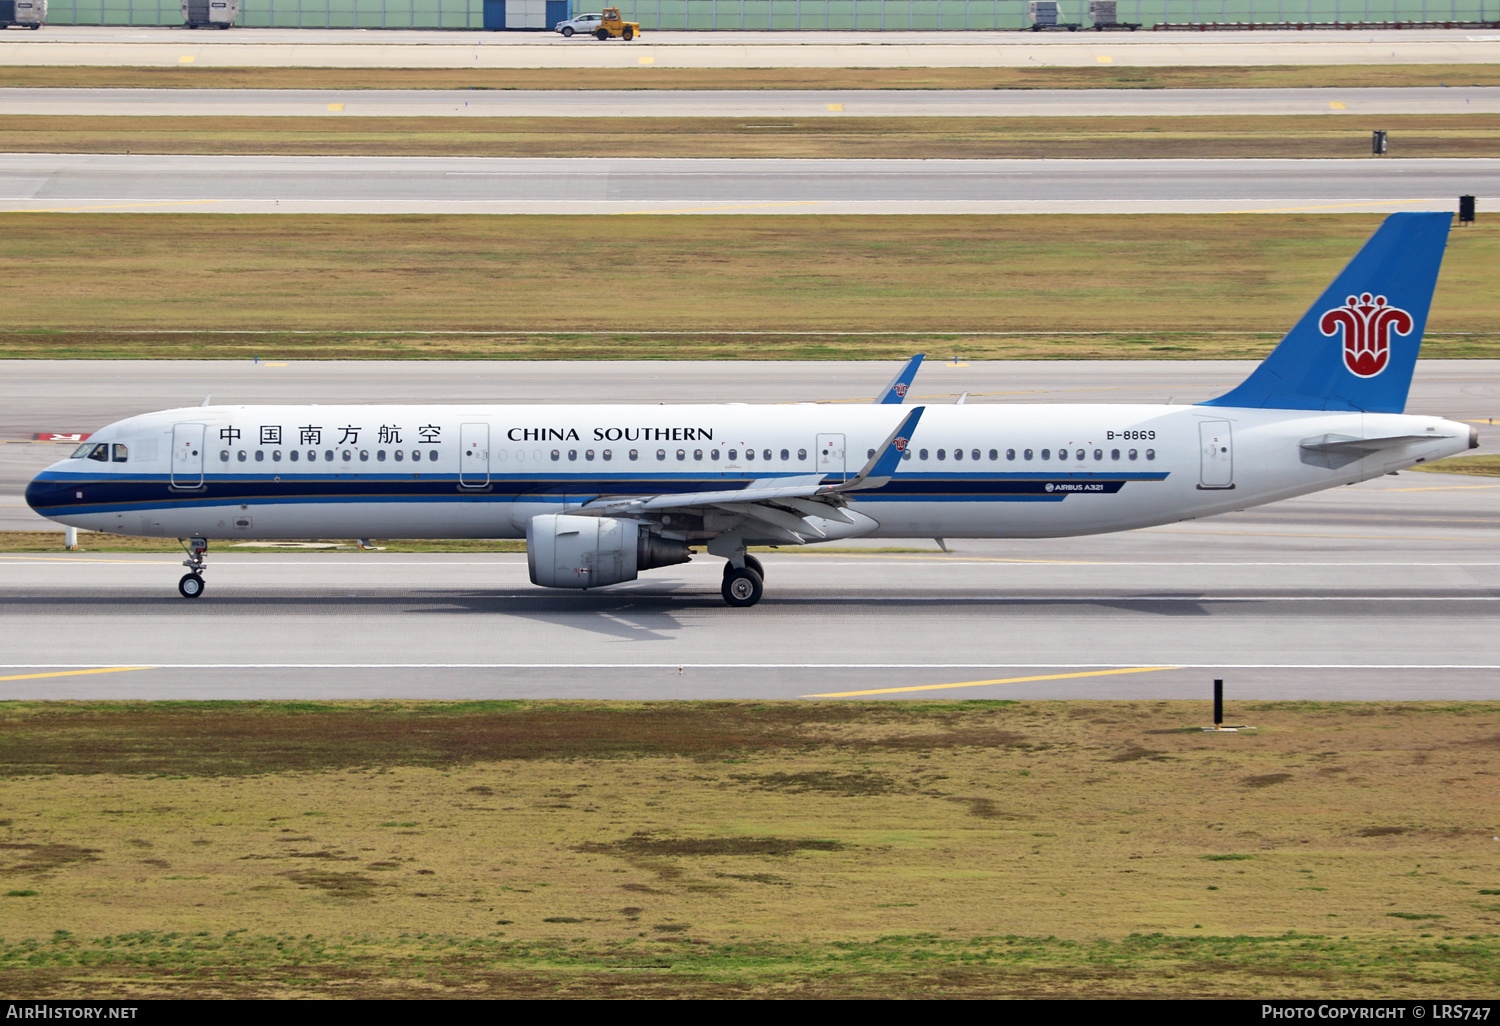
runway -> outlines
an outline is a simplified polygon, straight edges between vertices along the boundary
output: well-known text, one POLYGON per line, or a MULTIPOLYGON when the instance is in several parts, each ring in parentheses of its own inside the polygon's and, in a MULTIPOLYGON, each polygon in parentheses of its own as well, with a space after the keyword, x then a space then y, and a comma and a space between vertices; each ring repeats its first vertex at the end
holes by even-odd
POLYGON ((1491 114, 1500 112, 1500 87, 1455 85, 1449 88, 1278 89, 880 90, 337 90, 0 88, 0 115, 158 117, 444 117, 628 118, 707 117, 747 118, 932 117, 1116 117, 1322 115, 1341 117, 1380 114, 1491 114))
POLYGON ((1500 159, 1325 160, 848 160, 198 156, 0 154, 0 211, 298 213, 570 213, 826 213, 1237 212, 1455 210, 1460 194, 1475 194, 1482 209, 1500 194, 1500 159))
MULTIPOLYGON (((1500 699, 1500 479, 1406 473, 1219 518, 1121 534, 1039 542, 953 541, 946 556, 929 539, 879 544, 908 552, 824 554, 795 549, 766 554, 767 596, 754 610, 730 610, 719 600, 717 559, 650 572, 631 585, 578 595, 533 589, 520 555, 211 551, 207 597, 190 605, 176 596, 177 560, 171 556, 94 553, 0 554, 0 635, 6 638, 0 697, 223 698, 411 697, 790 698, 1204 697, 1213 676, 1228 679, 1232 698, 1500 699)), ((607 401, 644 385, 666 401, 864 401, 889 378, 889 364, 712 364, 189 364, 18 362, 0 386, 0 433, 72 429, 215 392, 216 402, 384 400, 607 401)), ((931 363, 921 371, 912 396, 931 403, 969 390, 972 402, 1186 401, 1210 396, 1243 375, 1246 363, 931 363)), ((1435 360, 1420 366, 1408 409, 1474 421, 1500 405, 1500 364, 1435 360)), ((61 454, 57 446, 4 444, 2 492, 10 493, 29 471, 61 454)), ((1492 425, 1480 424, 1482 442, 1495 442, 1492 425)))
POLYGON ((647 32, 631 44, 564 38, 548 33, 255 29, 193 33, 178 28, 50 26, 36 33, 8 33, 0 53, 0 64, 19 65, 487 68, 554 67, 664 68, 861 67, 954 67, 1099 66, 1184 66, 1495 63, 1500 33, 1487 30, 1244 32, 1185 33, 1173 32, 1035 34, 1028 32, 647 32))
POLYGON ((210 554, 209 594, 193 604, 176 597, 177 560, 168 556, 0 555, 0 630, 8 639, 0 698, 795 698, 814 695, 869 699, 1072 697, 1206 698, 1211 678, 1227 678, 1233 697, 1316 699, 1500 699, 1500 638, 1492 628, 1500 605, 1500 481, 1405 473, 1398 477, 1203 522, 1102 537, 1044 542, 953 542, 951 557, 935 551, 864 555, 766 554, 767 596, 754 610, 731 610, 718 597, 718 559, 648 573, 632 584, 583 595, 547 592, 527 583, 524 555, 210 554))

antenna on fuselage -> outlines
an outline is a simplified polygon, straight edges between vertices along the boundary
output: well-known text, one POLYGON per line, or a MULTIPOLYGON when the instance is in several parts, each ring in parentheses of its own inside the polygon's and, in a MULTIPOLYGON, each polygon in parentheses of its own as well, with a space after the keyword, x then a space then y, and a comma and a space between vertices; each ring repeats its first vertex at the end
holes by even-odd
POLYGON ((200 404, 200 408, 209 406, 211 401, 211 394, 210 394, 205 396, 205 397, 200 404))

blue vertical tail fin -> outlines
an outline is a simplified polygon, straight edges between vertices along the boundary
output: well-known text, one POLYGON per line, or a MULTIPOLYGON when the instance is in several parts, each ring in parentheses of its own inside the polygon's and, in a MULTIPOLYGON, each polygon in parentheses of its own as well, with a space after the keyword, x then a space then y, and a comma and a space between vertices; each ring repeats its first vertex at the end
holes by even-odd
POLYGON ((1249 378, 1227 394, 1199 405, 1227 407, 1403 413, 1452 218, 1451 213, 1398 213, 1390 215, 1327 289, 1249 378))

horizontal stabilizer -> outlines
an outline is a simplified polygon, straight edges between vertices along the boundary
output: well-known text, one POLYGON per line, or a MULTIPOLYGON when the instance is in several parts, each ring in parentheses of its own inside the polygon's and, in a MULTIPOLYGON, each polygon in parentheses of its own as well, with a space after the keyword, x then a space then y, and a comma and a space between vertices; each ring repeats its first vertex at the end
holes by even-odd
POLYGON ((1326 434, 1301 441, 1300 446, 1302 463, 1334 469, 1340 468, 1378 451, 1402 447, 1409 444, 1434 441, 1452 436, 1434 434, 1389 436, 1377 438, 1355 438, 1347 436, 1326 434))

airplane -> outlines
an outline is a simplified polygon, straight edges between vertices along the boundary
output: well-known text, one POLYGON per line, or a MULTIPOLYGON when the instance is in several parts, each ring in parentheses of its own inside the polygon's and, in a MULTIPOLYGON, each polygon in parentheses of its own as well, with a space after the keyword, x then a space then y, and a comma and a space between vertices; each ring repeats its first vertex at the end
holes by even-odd
POLYGON ((178 538, 187 554, 178 592, 188 599, 202 596, 209 541, 332 537, 526 538, 530 579, 544 588, 592 589, 635 580, 642 571, 688 562, 697 546, 725 560, 721 594, 730 607, 753 607, 763 596, 765 569, 749 548, 885 537, 1038 539, 1130 530, 1219 514, 1361 481, 1478 446, 1477 428, 1440 418, 1403 413, 1451 221, 1449 213, 1396 213, 1389 217, 1248 379, 1219 397, 1191 405, 900 405, 921 360, 916 356, 870 405, 511 405, 211 406, 150 413, 109 424, 29 483, 26 500, 39 514, 66 525, 115 534, 178 538))

